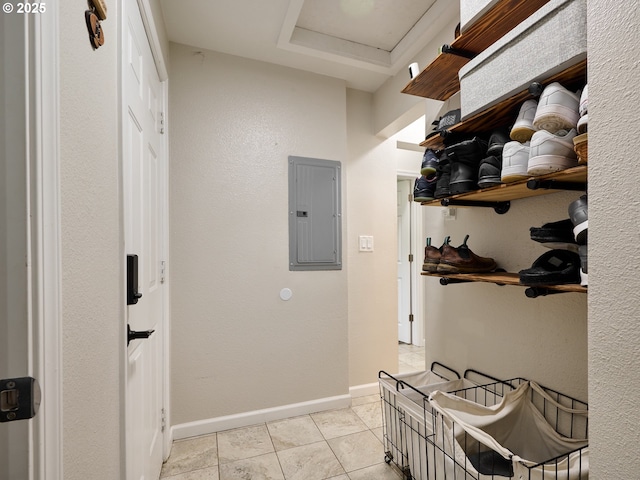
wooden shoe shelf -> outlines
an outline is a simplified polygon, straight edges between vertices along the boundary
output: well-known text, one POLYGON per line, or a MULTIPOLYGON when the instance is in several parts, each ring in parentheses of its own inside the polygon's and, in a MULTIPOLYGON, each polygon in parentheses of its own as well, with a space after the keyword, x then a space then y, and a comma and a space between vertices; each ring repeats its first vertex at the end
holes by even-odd
POLYGON ((440 277, 440 285, 447 285, 457 283, 478 282, 493 283, 501 286, 508 285, 524 287, 526 296, 530 298, 535 298, 539 296, 544 296, 556 293, 565 293, 569 292, 582 293, 587 293, 587 288, 578 284, 532 286, 523 285, 519 283, 519 274, 510 272, 477 273, 461 274, 442 274, 422 272, 421 275, 431 277, 440 277))
MULTIPOLYGON (((458 70, 476 56, 549 1, 547 0, 500 0, 480 19, 454 41, 450 46, 446 45, 442 48, 442 53, 403 89, 403 93, 444 101, 459 91, 458 70)), ((426 206, 459 206, 490 207, 501 214, 508 212, 512 200, 520 199, 553 193, 562 190, 587 191, 587 165, 580 165, 573 168, 516 182, 504 184, 422 203, 426 206)), ((584 60, 552 75, 507 99, 451 127, 449 133, 462 133, 487 132, 510 123, 516 118, 520 107, 523 102, 540 94, 543 86, 553 82, 559 82, 567 88, 575 90, 584 86, 587 75, 587 61, 584 60)), ((515 285, 527 288, 524 293, 530 298, 557 293, 569 292, 586 293, 588 288, 577 284, 533 286, 520 285, 518 273, 501 272, 470 274, 442 274, 422 272, 422 276, 439 277, 442 285, 469 282, 485 282, 500 285, 515 285)), ((444 148, 443 137, 437 134, 421 143, 422 147, 437 150, 444 148)))
MULTIPOLYGON (((512 200, 542 195, 563 190, 585 191, 587 182, 587 165, 582 165, 573 168, 516 182, 456 195, 442 199, 421 203, 427 206, 482 206, 494 208, 497 213, 506 213, 512 200)), ((532 286, 520 285, 518 273, 500 272, 468 274, 444 274, 421 272, 423 276, 440 277, 440 283, 444 285, 467 282, 486 282, 501 285, 515 285, 526 287, 525 293, 527 297, 534 298, 551 294, 567 292, 587 293, 587 288, 578 284, 558 285, 532 286)))
MULTIPOLYGON (((524 101, 535 96, 527 89, 451 127, 448 132, 455 133, 463 133, 486 132, 498 127, 507 125, 516 118, 520 107, 524 101)), ((586 82, 587 66, 587 61, 583 60, 578 63, 566 69, 543 80, 540 84, 545 85, 554 82, 558 82, 569 89, 576 90, 584 86, 586 82)), ((437 150, 444 148, 443 137, 436 135, 420 143, 422 147, 437 150)))
POLYGON ((585 191, 587 183, 587 165, 579 165, 579 166, 564 170, 511 183, 500 184, 496 186, 455 195, 444 198, 421 203, 426 206, 484 206, 494 208, 497 213, 507 213, 511 200, 520 199, 553 193, 563 190, 585 191))
POLYGON ((458 70, 475 56, 494 43, 550 0, 501 0, 448 46, 443 47, 442 53, 406 86, 401 92, 438 100, 446 100, 459 90, 458 70))

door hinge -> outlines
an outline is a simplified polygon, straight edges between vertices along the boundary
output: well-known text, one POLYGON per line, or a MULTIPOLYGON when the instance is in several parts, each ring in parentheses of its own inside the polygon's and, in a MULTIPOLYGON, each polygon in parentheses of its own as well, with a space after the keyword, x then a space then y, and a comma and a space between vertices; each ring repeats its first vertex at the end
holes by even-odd
POLYGON ((408 260, 411 264, 413 262, 414 258, 413 254, 411 252, 408 256, 408 260))
POLYGON ((166 415, 165 410, 163 407, 161 410, 161 431, 164 432, 166 427, 166 415))
POLYGON ((165 283, 165 271, 166 263, 165 261, 161 261, 160 278, 160 283, 163 284, 165 283))
POLYGON ((414 320, 414 316, 413 314, 409 314, 409 322, 413 322, 414 320))
POLYGON ((413 194, 409 193, 408 196, 408 201, 411 202, 413 201, 413 194))
POLYGON ((0 379, 0 422, 10 422, 20 420, 32 419, 37 413, 41 403, 41 390, 38 381, 31 377, 0 379))
POLYGON ((164 134, 165 119, 164 118, 164 112, 159 112, 159 132, 160 134, 164 134))

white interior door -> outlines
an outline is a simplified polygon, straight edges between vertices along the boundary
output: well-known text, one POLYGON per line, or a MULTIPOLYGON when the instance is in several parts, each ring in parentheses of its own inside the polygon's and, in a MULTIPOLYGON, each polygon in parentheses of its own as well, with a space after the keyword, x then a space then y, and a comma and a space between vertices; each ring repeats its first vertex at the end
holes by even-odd
POLYGON ((154 331, 148 338, 132 340, 127 348, 126 441, 127 480, 158 479, 162 464, 163 432, 163 382, 165 317, 164 307, 163 263, 164 247, 163 243, 166 158, 162 136, 162 116, 165 98, 136 1, 123 0, 123 120, 123 180, 126 253, 138 255, 138 292, 142 295, 136 304, 128 305, 126 319, 132 331, 154 331))
POLYGON ((411 223, 410 218, 410 207, 409 196, 411 187, 409 180, 402 180, 397 182, 397 230, 398 240, 397 269, 398 299, 398 341, 405 343, 412 343, 412 326, 410 321, 411 307, 411 264, 409 260, 410 253, 410 240, 411 236, 410 227, 411 223))

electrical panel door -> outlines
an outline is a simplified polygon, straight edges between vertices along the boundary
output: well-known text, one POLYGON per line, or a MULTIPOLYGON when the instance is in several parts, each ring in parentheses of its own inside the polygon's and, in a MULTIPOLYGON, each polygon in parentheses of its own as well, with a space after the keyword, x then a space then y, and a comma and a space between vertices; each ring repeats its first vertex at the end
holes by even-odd
POLYGON ((289 270, 328 270, 341 269, 341 163, 336 161, 289 156, 289 270))

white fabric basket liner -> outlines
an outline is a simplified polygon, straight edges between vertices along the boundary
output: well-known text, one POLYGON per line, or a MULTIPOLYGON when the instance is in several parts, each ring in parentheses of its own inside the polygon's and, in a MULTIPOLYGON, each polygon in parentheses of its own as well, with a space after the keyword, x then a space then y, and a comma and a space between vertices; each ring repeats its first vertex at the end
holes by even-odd
POLYGON ((476 387, 478 384, 466 379, 447 380, 432 371, 426 371, 406 374, 394 375, 395 379, 400 380, 409 386, 400 384, 391 378, 379 378, 380 387, 387 391, 395 401, 395 407, 402 410, 405 415, 409 415, 427 426, 427 432, 433 433, 431 426, 431 410, 427 403, 430 394, 435 391, 450 392, 467 388, 476 387))
POLYGON ((431 370, 424 371, 398 374, 393 374, 393 376, 381 376, 379 379, 379 383, 384 389, 389 390, 396 391, 397 380, 401 380, 415 387, 419 387, 441 383, 448 381, 447 379, 431 370))
POLYGON ((398 394, 397 405, 403 409, 405 413, 417 418, 431 426, 431 409, 428 403, 428 399, 431 393, 438 391, 445 392, 453 392, 459 390, 479 386, 475 383, 463 378, 449 381, 442 381, 438 383, 418 387, 413 386, 415 390, 405 387, 399 389, 398 394))
POLYGON ((558 403, 534 382, 525 382, 515 389, 505 394, 501 402, 492 406, 485 406, 443 391, 434 391, 429 398, 429 402, 435 413, 443 418, 437 422, 435 440, 438 446, 478 479, 496 478, 490 475, 483 475, 476 471, 467 458, 462 445, 466 447, 468 452, 486 451, 490 448, 512 463, 515 478, 536 480, 553 478, 560 480, 588 479, 588 438, 569 438, 558 434, 531 401, 532 393, 541 396, 554 407, 570 414, 587 417, 588 410, 572 409, 558 403), (554 476, 550 476, 550 468, 543 463, 570 454, 553 463, 554 476), (465 432, 469 435, 463 442, 465 432))

